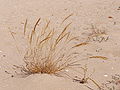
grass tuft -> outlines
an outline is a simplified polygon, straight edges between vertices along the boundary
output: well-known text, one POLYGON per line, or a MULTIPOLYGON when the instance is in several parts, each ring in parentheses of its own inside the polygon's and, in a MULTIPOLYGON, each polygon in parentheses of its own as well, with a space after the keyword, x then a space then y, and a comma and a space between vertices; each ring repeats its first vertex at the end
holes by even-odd
POLYGON ((71 49, 72 45, 70 44, 73 43, 76 39, 78 37, 74 37, 72 36, 70 31, 68 31, 69 28, 72 23, 67 24, 61 31, 62 32, 58 34, 55 30, 50 28, 50 21, 48 21, 42 30, 37 30, 38 25, 41 19, 40 17, 35 24, 33 30, 30 31, 26 31, 27 25, 27 19, 24 25, 24 30, 23 34, 26 36, 30 36, 28 38, 28 47, 26 52, 24 56, 24 60, 25 64, 24 66, 18 66, 14 65, 14 66, 16 69, 20 69, 20 73, 16 73, 19 74, 24 73, 25 75, 29 75, 38 73, 43 74, 51 74, 58 75, 60 71, 61 72, 64 71, 69 68, 71 68, 76 65, 78 65, 79 64, 75 64, 79 61, 74 58, 80 54, 71 49), (27 35, 27 32, 31 33, 27 35))

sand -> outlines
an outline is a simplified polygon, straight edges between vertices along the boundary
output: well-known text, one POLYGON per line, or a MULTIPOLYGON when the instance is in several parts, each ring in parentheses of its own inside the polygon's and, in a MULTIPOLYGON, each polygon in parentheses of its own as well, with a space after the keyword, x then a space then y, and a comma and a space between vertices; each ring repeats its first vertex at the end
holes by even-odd
MULTIPOLYGON (((27 19, 29 24, 28 25, 28 29, 32 29, 33 25, 40 16, 43 20, 51 20, 53 26, 57 28, 60 24, 64 18, 71 14, 73 14, 69 19, 65 21, 65 24, 71 22, 72 22, 72 25, 71 30, 74 35, 79 36, 79 43, 84 42, 87 37, 91 31, 91 27, 92 25, 96 27, 98 29, 106 31, 107 35, 104 35, 105 38, 109 37, 109 39, 105 41, 100 42, 91 40, 89 45, 83 46, 77 49, 81 54, 78 58, 82 61, 79 63, 83 65, 81 66, 87 65, 88 69, 88 77, 91 73, 92 74, 92 78, 100 85, 103 83, 107 82, 107 80, 111 80, 111 76, 116 74, 120 74, 119 67, 120 69, 120 13, 120 0, 0 0, 0 90, 91 90, 84 85, 86 85, 90 87, 94 90, 99 90, 97 86, 90 81, 89 80, 87 84, 82 84, 78 82, 73 82, 72 78, 56 77, 58 76, 43 74, 44 75, 39 74, 31 75, 25 78, 17 77, 11 77, 11 74, 8 74, 4 72, 7 71, 11 73, 15 71, 12 69, 13 65, 21 65, 23 62, 23 58, 25 51, 25 45, 23 36, 21 35, 23 31, 24 25, 25 20, 27 19), (107 59, 95 58, 87 58, 91 56, 102 56, 107 57, 107 59), (16 38, 16 42, 11 36, 10 31, 15 32, 14 34, 16 38), (21 56, 19 53, 16 47, 16 43, 21 53, 21 56)), ((120 90, 119 86, 120 84, 117 84, 115 90, 120 90)), ((104 90, 108 90, 110 89, 106 89, 104 90)))

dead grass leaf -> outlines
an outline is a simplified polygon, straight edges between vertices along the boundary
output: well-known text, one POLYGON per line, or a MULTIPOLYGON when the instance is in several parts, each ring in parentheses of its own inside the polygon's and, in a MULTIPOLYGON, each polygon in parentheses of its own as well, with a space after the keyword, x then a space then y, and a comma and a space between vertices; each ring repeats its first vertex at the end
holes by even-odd
POLYGON ((103 56, 92 56, 88 58, 97 58, 105 60, 109 59, 108 58, 103 56))

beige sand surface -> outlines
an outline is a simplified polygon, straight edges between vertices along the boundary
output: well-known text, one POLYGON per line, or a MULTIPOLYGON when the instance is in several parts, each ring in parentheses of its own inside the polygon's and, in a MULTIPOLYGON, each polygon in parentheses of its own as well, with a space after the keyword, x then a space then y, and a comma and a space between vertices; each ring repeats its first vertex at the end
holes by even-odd
MULTIPOLYGON (((10 75, 5 73, 5 71, 10 71, 11 73, 13 72, 12 65, 20 65, 23 63, 22 59, 25 52, 24 47, 25 49, 25 45, 24 40, 21 34, 23 31, 24 23, 27 18, 29 23, 28 25, 28 29, 34 28, 33 27, 33 25, 38 18, 40 17, 44 20, 51 20, 53 26, 57 28, 64 18, 72 13, 73 13, 73 17, 72 15, 65 23, 72 22, 72 24, 71 31, 72 31, 74 35, 79 36, 79 42, 83 42, 88 35, 91 31, 91 25, 93 25, 97 27, 97 28, 101 30, 105 30, 107 34, 105 37, 109 36, 109 38, 106 42, 104 41, 100 43, 96 41, 91 41, 89 45, 83 46, 77 49, 81 54, 79 58, 80 60, 85 59, 79 63, 84 66, 86 63, 89 71, 89 74, 93 73, 92 76, 91 77, 97 82, 101 85, 101 83, 106 82, 106 81, 111 79, 111 75, 120 74, 120 7, 120 0, 0 0, 0 90, 90 90, 83 84, 82 84, 75 82, 71 79, 61 77, 57 77, 53 75, 32 75, 25 78, 21 78, 17 77, 15 78, 10 77, 10 75), (90 59, 87 57, 92 56, 100 56, 104 56, 108 58, 107 60, 92 58, 90 59), (12 31, 16 33, 15 35, 17 40, 15 42, 11 36, 9 31, 12 31), (19 48, 20 52, 22 52, 21 56, 17 51, 16 46, 16 42, 19 48), (95 70, 94 74, 93 72, 95 70)), ((99 90, 96 85, 94 85, 91 81, 86 84, 95 90, 99 90)), ((120 90, 120 88, 116 88, 116 90, 120 90)))

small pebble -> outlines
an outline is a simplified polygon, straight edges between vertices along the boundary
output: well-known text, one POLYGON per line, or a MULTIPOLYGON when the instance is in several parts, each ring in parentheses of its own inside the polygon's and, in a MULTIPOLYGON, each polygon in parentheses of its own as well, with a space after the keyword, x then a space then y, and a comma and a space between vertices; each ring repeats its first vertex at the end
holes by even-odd
POLYGON ((108 77, 108 75, 104 75, 104 77, 108 77))
POLYGON ((67 72, 70 70, 65 70, 67 72))
POLYGON ((107 17, 110 18, 114 18, 111 16, 107 17))
POLYGON ((3 57, 6 57, 6 55, 3 55, 3 57))
POLYGON ((119 6, 117 10, 120 10, 120 6, 119 6))

